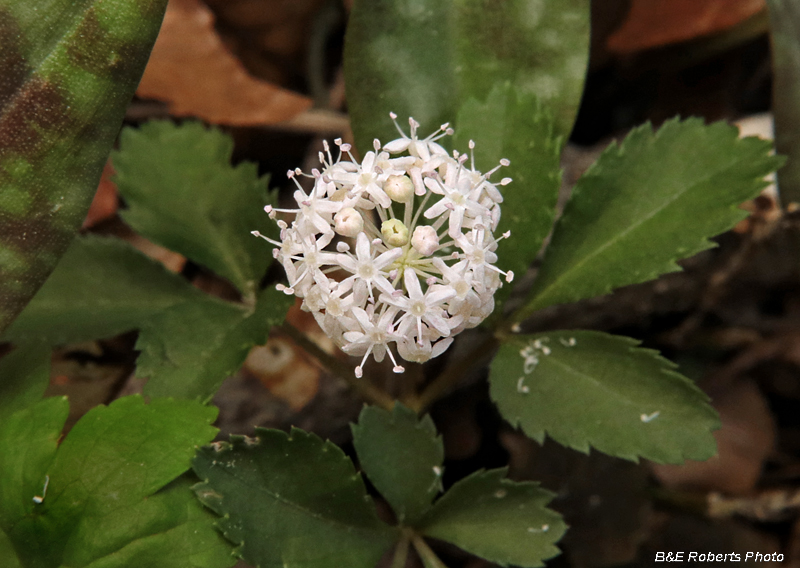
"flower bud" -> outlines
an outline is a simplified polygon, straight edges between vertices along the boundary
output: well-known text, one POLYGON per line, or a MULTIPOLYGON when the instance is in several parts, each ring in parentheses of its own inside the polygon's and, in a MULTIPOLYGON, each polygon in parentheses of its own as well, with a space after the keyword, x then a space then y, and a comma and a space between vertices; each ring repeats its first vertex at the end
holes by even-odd
POLYGON ((439 248, 439 239, 435 229, 431 226, 427 225, 422 225, 415 228, 411 241, 411 243, 414 249, 424 256, 430 256, 439 248))
POLYGON ((402 222, 397 219, 390 219, 382 223, 381 228, 381 232, 385 242, 392 246, 403 246, 408 242, 409 236, 409 232, 407 227, 402 222))
POLYGON ((394 175, 388 177, 384 183, 383 189, 388 196, 395 202, 406 203, 413 198, 414 192, 414 186, 412 181, 408 176, 404 175, 400 176, 394 175))
POLYGON ((346 207, 337 212, 334 218, 334 226, 335 232, 343 236, 350 237, 356 237, 363 229, 363 220, 360 213, 355 209, 351 207, 346 207))

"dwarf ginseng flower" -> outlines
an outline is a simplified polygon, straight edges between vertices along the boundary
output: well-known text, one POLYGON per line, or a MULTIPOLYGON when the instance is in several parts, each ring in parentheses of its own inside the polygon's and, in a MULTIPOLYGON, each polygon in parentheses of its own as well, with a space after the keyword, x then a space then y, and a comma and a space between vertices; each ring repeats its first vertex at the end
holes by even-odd
POLYGON ((421 363, 444 352, 458 332, 479 325, 494 309, 493 295, 501 285, 501 274, 510 283, 514 275, 494 266, 499 238, 494 236, 500 217, 502 197, 496 186, 511 182, 508 177, 495 184, 488 179, 500 166, 484 174, 475 169, 474 158, 454 152, 452 157, 435 141, 454 132, 446 124, 424 140, 417 139, 418 123, 409 118, 410 138, 395 124, 402 137, 381 146, 378 139, 359 165, 350 152, 350 146, 337 139, 338 156, 335 161, 326 142, 320 156, 322 171, 312 170, 313 186, 307 194, 297 179, 300 169, 287 173, 297 186, 294 196, 297 209, 265 209, 274 220, 278 213, 290 216, 291 224, 279 218, 280 242, 253 232, 277 246, 273 252, 286 271, 290 286, 279 285, 285 292, 303 298, 303 309, 312 313, 322 328, 345 353, 363 358, 355 373, 361 377, 363 364, 370 355, 380 362, 388 353, 396 372, 403 372, 390 347, 394 343, 400 358, 421 363))

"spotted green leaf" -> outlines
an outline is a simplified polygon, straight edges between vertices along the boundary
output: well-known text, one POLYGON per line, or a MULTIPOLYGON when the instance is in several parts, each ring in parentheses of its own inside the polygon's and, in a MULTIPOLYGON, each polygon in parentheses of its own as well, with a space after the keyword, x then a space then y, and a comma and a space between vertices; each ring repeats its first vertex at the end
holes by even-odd
POLYGON ((429 509, 432 501, 442 489, 441 478, 443 471, 444 448, 441 438, 436 435, 436 429, 429 415, 419 420, 416 413, 397 403, 391 411, 372 406, 365 406, 360 415, 357 425, 352 425, 353 441, 362 469, 381 494, 391 505, 400 524, 411 526, 429 509))
POLYGON ((349 458, 336 446, 302 430, 294 429, 288 434, 279 431, 256 429, 256 438, 231 437, 231 443, 220 443, 200 449, 194 461, 194 470, 203 481, 195 487, 198 499, 220 516, 216 523, 224 535, 237 546, 236 553, 249 563, 264 568, 327 568, 334 566, 353 568, 374 568, 381 556, 396 540, 397 532, 378 519, 375 508, 349 458))
POLYGON ((501 3, 484 0, 356 0, 350 15, 345 48, 345 69, 349 110, 357 144, 362 150, 371 148, 372 139, 377 137, 385 142, 398 136, 387 116, 391 110, 403 118, 412 116, 423 125, 423 132, 432 131, 442 123, 455 121, 460 108, 471 98, 484 102, 496 85, 510 81, 520 95, 535 95, 556 117, 556 132, 563 137, 569 134, 581 96, 588 57, 590 4, 588 0, 511 0, 501 3))
POLYGON ((679 269, 676 261, 713 246, 709 238, 727 230, 748 214, 738 207, 744 201, 757 195, 766 183, 762 178, 781 164, 781 159, 770 155, 771 143, 755 138, 740 139, 735 127, 720 123, 705 126, 700 119, 676 120, 665 123, 656 133, 648 124, 633 130, 620 145, 612 144, 579 180, 556 228, 526 307, 516 315, 520 320, 534 311, 554 304, 565 303, 608 293, 616 287, 642 282, 679 269))
POLYGON ((180 277, 167 271, 161 264, 147 257, 122 240, 92 236, 84 236, 76 239, 46 283, 6 333, 4 339, 16 341, 43 340, 53 345, 108 337, 141 327, 161 312, 180 303, 203 299, 204 295, 180 277))
POLYGON ((122 218, 141 234, 161 245, 182 254, 226 278, 248 298, 253 299, 260 281, 272 259, 268 245, 251 234, 255 229, 267 234, 275 231, 275 223, 269 219, 263 209, 268 202, 268 178, 258 176, 255 163, 243 163, 233 168, 230 163, 233 147, 233 139, 219 130, 206 128, 200 123, 190 122, 179 125, 166 121, 153 121, 138 128, 127 128, 121 133, 120 150, 112 154, 118 187, 128 206, 122 213, 122 218))
POLYGON ((106 158, 119 130, 125 109, 135 90, 156 37, 167 1, 157 0, 0 0, 0 199, 0 333, 5 329, 38 290, 70 243, 85 216, 98 183, 106 158))
POLYGON ((56 443, 70 407, 65 398, 50 398, 15 413, 0 424, 0 501, 0 527, 13 545, 20 567, 29 568, 85 567, 90 568, 122 568, 132 566, 163 568, 224 568, 234 563, 228 546, 215 533, 210 515, 197 504, 185 480, 173 481, 188 468, 196 445, 208 442, 217 431, 210 426, 217 410, 188 401, 156 400, 146 406, 140 397, 125 397, 106 407, 95 407, 77 423, 57 448, 56 443))
POLYGON ((520 426, 527 435, 542 443, 546 434, 561 444, 586 453, 592 447, 611 455, 636 461, 640 457, 663 463, 680 463, 687 459, 704 460, 714 456, 716 445, 711 432, 720 426, 717 414, 708 403, 708 397, 688 379, 675 371, 676 366, 653 350, 638 348, 637 340, 593 331, 559 331, 543 334, 513 337, 501 347, 491 366, 490 375, 490 393, 502 415, 514 426, 520 426))
POLYGON ((418 525, 418 529, 423 535, 447 541, 469 552, 505 567, 510 565, 532 568, 544 565, 542 561, 561 553, 554 545, 565 532, 566 526, 559 514, 545 507, 554 495, 532 482, 514 482, 505 478, 506 469, 479 471, 456 483, 434 506, 418 525))
POLYGON ((293 299, 272 287, 263 292, 254 309, 250 310, 210 298, 178 304, 155 317, 142 328, 136 347, 141 353, 137 361, 137 376, 149 379, 143 392, 150 396, 165 396, 209 401, 223 380, 237 371, 254 345, 266 343, 270 327, 281 324, 293 299))

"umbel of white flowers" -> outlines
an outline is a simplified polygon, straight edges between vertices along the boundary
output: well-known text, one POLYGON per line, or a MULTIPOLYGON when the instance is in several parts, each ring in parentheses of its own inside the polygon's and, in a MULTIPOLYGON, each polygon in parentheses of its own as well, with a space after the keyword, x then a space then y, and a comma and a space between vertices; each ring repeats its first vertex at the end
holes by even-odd
MULTIPOLYGON (((295 176, 304 174, 298 169, 287 173, 297 186, 294 196, 297 209, 264 208, 273 220, 279 212, 280 242, 253 232, 276 246, 273 253, 285 269, 290 286, 278 285, 279 289, 303 299, 302 308, 312 313, 322 329, 346 353, 363 358, 354 371, 358 378, 370 353, 380 363, 388 352, 397 373, 405 371, 397 362, 390 347, 393 342, 400 357, 408 361, 424 362, 445 352, 458 332, 479 325, 494 309, 493 295, 502 284, 500 274, 510 283, 514 274, 495 268, 497 243, 510 234, 495 239, 503 198, 496 185, 507 185, 510 177, 493 184, 489 178, 500 166, 484 174, 475 170, 473 154, 468 168, 466 155, 454 152, 452 157, 435 141, 454 132, 446 124, 422 141, 417 136, 418 123, 410 118, 410 138, 401 130, 394 113, 390 115, 402 137, 383 145, 376 138, 373 151, 367 152, 360 164, 352 157, 350 145, 335 139, 339 154, 335 161, 326 142, 319 155, 322 169, 312 169, 313 186, 307 194, 295 176)), ((471 155, 475 143, 469 142, 471 155)))

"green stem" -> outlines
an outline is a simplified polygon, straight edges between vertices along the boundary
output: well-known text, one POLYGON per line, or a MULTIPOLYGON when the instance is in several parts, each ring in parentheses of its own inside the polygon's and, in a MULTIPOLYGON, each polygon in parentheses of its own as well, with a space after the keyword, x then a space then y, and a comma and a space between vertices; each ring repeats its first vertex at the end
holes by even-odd
POLYGON ((412 540, 415 549, 423 561, 425 568, 448 568, 430 548, 420 535, 413 535, 412 540))
POLYGON ((391 568, 405 568, 409 550, 409 546, 412 536, 404 531, 403 534, 396 547, 392 561, 391 568))
POLYGON ((420 414, 440 397, 455 386, 469 370, 479 364, 499 346, 499 339, 494 335, 486 338, 479 346, 472 350, 469 357, 462 358, 449 365, 440 375, 429 384, 417 398, 408 401, 410 408, 420 414))
POLYGON ((350 387, 357 392, 366 400, 385 409, 390 410, 394 407, 395 401, 388 394, 371 383, 366 379, 359 379, 354 376, 353 369, 326 352, 299 330, 287 322, 278 328, 314 357, 331 372, 347 382, 350 387))

